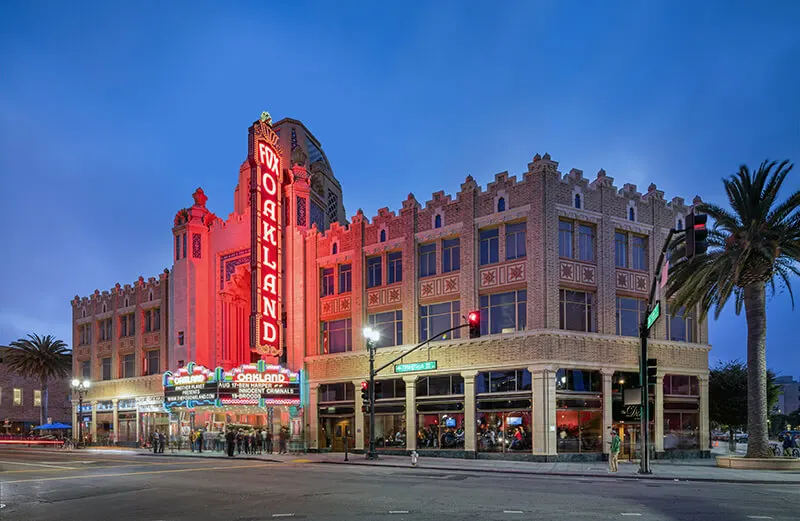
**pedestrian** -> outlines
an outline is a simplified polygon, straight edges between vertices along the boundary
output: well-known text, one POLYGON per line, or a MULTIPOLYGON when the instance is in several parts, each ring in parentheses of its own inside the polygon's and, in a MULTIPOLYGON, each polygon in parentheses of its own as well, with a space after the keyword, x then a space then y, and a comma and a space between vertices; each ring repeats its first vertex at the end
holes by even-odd
POLYGON ((609 472, 614 472, 615 474, 618 470, 618 458, 620 451, 620 439, 615 429, 611 429, 610 453, 609 454, 609 472))
POLYGON ((159 440, 159 436, 158 431, 154 431, 151 436, 153 452, 154 454, 158 453, 159 440))
POLYGON ((226 444, 226 449, 228 457, 233 457, 234 453, 235 435, 232 429, 228 429, 228 430, 225 436, 226 444))
POLYGON ((254 435, 255 443, 258 455, 261 455, 263 447, 262 443, 262 439, 261 430, 257 430, 254 435))
POLYGON ((286 452, 287 437, 286 427, 281 427, 279 434, 279 454, 285 454, 286 452))
POLYGON ((270 431, 266 431, 263 433, 265 445, 265 451, 270 454, 272 454, 273 450, 273 439, 272 434, 270 431))
POLYGON ((241 454, 242 450, 243 436, 243 434, 241 430, 239 430, 236 435, 237 454, 241 454))
POLYGON ((791 434, 787 433, 783 438, 783 456, 792 456, 792 448, 793 442, 791 434))
POLYGON ((159 432, 158 437, 158 445, 159 447, 158 452, 160 453, 164 453, 164 451, 166 443, 166 437, 164 433, 163 432, 159 432))

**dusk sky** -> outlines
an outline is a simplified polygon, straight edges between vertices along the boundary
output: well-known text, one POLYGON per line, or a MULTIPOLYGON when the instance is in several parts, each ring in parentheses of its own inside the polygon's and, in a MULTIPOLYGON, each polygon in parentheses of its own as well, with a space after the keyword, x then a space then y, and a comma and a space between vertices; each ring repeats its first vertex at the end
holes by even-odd
MULTIPOLYGON (((314 3, 242 2, 3 2, 0 8, 0 200, 6 220, 0 231, 0 345, 32 332, 57 335, 71 344, 71 298, 157 275, 172 264, 171 226, 176 210, 192 204, 191 193, 200 185, 209 197, 208 208, 224 218, 231 210, 239 166, 245 158, 247 128, 263 110, 303 121, 319 139, 343 188, 348 217, 361 208, 371 218, 384 205, 395 211, 411 191, 423 205, 438 189, 454 195, 469 173, 484 187, 501 170, 520 177, 535 154, 549 152, 563 173, 579 167, 590 180, 603 167, 619 186, 634 182, 643 193, 653 181, 669 200, 675 196, 725 203, 721 181, 746 163, 755 168, 764 158, 800 160, 800 2, 563 1, 493 2, 352 2, 336 1, 314 3)), ((800 318, 785 292, 768 302, 768 365, 780 374, 800 376, 800 347, 795 327, 800 318)), ((746 357, 745 316, 735 317, 732 301, 720 320, 710 322, 711 362, 746 357)), ((784 184, 784 196, 800 188, 800 164, 784 184)))

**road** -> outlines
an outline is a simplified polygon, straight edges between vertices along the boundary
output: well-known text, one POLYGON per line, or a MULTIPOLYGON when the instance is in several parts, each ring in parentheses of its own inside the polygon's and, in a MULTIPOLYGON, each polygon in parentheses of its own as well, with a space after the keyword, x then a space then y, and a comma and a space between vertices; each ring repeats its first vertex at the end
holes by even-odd
POLYGON ((599 478, 590 479, 543 476, 528 476, 308 463, 301 459, 282 462, 160 457, 127 453, 103 454, 87 452, 69 453, 54 451, 0 450, 0 505, 0 519, 78 521, 104 520, 119 521, 195 521, 209 519, 228 521, 249 521, 288 518, 315 520, 531 520, 707 520, 796 519, 800 508, 799 486, 677 482, 648 482, 599 478))

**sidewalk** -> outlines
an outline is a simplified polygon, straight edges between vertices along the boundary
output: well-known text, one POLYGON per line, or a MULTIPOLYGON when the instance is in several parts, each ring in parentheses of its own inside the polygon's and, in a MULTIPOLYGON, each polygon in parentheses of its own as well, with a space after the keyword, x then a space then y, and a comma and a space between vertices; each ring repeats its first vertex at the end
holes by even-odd
MULTIPOLYGON (((727 483, 792 484, 800 484, 800 472, 727 469, 716 467, 716 459, 668 460, 657 460, 652 463, 652 475, 645 476, 637 474, 639 465, 620 461, 618 474, 609 474, 606 462, 572 463, 560 462, 542 463, 501 460, 466 459, 421 457, 416 468, 458 472, 484 472, 529 475, 541 475, 638 480, 697 481, 727 483)), ((238 455, 233 458, 286 463, 331 464, 404 468, 411 468, 410 457, 381 455, 377 461, 367 460, 363 454, 349 454, 349 461, 345 462, 343 453, 282 454, 274 454, 257 456, 238 455)), ((206 458, 226 458, 222 453, 214 452, 193 453, 184 451, 172 453, 167 451, 163 456, 206 458)), ((155 457, 162 456, 140 450, 138 454, 155 457)))

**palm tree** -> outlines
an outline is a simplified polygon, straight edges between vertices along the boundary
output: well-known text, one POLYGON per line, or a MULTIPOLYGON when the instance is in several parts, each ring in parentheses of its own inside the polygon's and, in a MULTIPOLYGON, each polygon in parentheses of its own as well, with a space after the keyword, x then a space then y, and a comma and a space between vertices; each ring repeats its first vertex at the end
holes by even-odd
POLYGON ((64 342, 49 335, 41 337, 35 334, 29 334, 27 338, 22 338, 11 342, 3 357, 4 361, 12 371, 24 377, 39 379, 41 383, 42 401, 40 412, 40 424, 44 424, 48 415, 48 386, 51 379, 67 378, 71 371, 72 361, 71 353, 68 347, 64 342))
POLYGON ((777 199, 782 184, 793 165, 786 161, 780 163, 764 161, 753 174, 744 164, 737 174, 723 181, 731 210, 712 204, 701 203, 695 208, 698 212, 708 214, 715 223, 708 236, 708 253, 685 260, 685 238, 680 238, 673 242, 674 251, 673 258, 682 258, 671 271, 667 296, 673 299, 673 306, 691 309, 698 305, 704 317, 713 306, 717 318, 730 297, 734 296, 736 313, 740 314, 744 305, 747 324, 747 360, 748 382, 747 410, 748 444, 747 457, 766 457, 770 456, 767 427, 766 306, 767 288, 773 296, 780 284, 788 291, 793 307, 794 303, 790 281, 791 275, 799 275, 800 245, 800 190, 781 202, 777 199))

